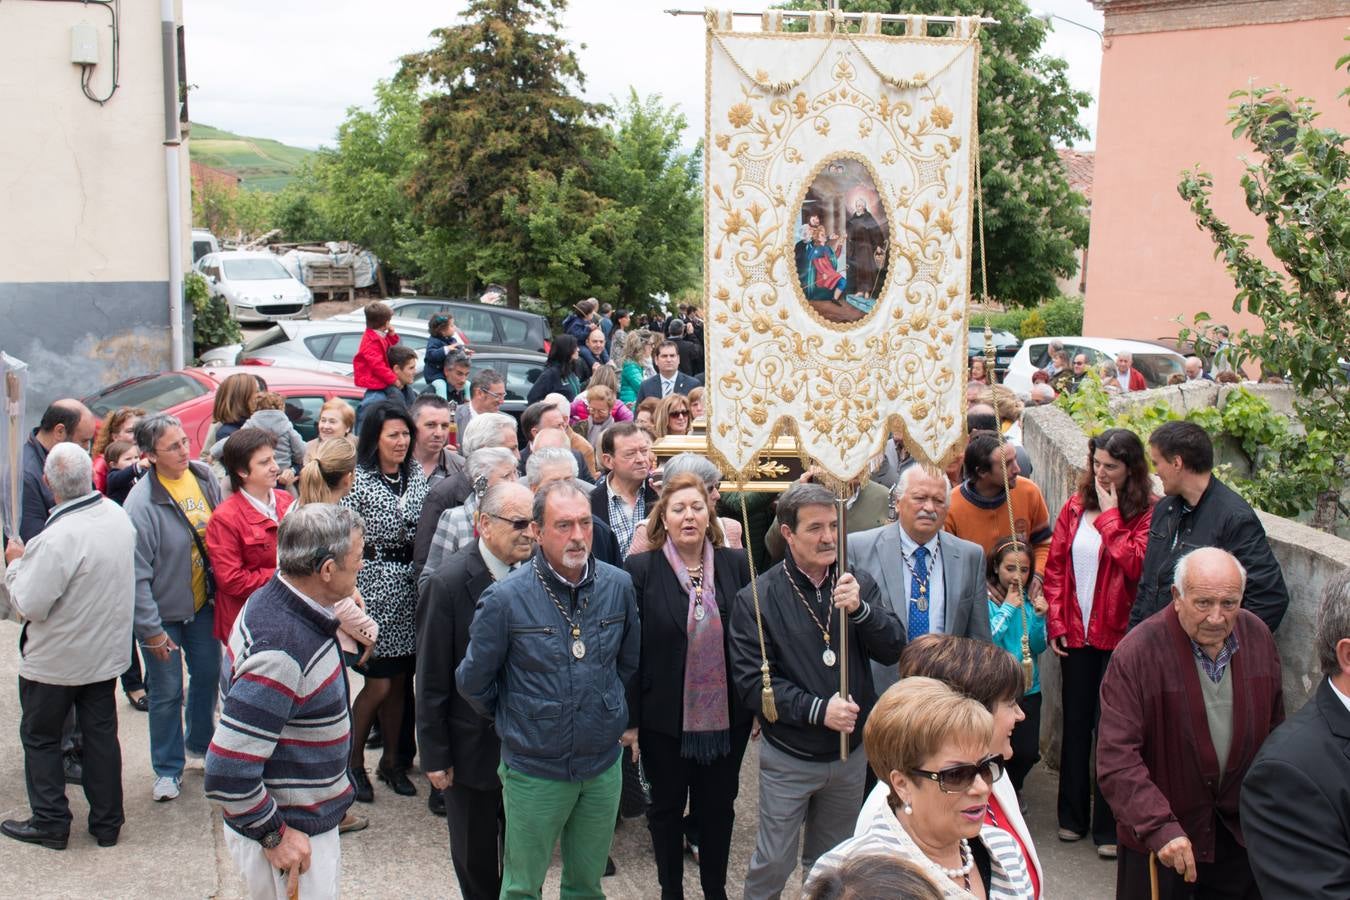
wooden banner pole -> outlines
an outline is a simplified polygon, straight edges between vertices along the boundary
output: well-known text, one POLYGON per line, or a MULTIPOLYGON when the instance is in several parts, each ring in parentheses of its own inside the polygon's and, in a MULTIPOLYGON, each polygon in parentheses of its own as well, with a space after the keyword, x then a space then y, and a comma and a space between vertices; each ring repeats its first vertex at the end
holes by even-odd
MULTIPOLYGON (((841 699, 847 702, 849 698, 849 686, 848 681, 849 661, 848 621, 847 614, 841 614, 838 639, 839 685, 839 694, 841 699)), ((837 534, 836 588, 839 578, 847 571, 847 533, 846 526, 847 504, 843 497, 836 498, 837 534)), ((840 761, 847 761, 849 754, 850 734, 841 731, 840 736, 840 761)))

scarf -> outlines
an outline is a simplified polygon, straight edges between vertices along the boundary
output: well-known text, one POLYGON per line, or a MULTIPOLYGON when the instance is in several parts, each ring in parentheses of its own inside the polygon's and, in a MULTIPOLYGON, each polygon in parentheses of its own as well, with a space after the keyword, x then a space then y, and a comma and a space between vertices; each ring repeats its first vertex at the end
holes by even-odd
POLYGON ((728 703, 728 688, 722 624, 715 596, 712 543, 704 541, 701 600, 705 615, 701 621, 695 617, 698 595, 695 591, 690 576, 671 539, 667 537, 663 547, 664 555, 689 599, 686 622, 687 646, 684 671, 681 756, 704 764, 730 753, 730 725, 728 703))

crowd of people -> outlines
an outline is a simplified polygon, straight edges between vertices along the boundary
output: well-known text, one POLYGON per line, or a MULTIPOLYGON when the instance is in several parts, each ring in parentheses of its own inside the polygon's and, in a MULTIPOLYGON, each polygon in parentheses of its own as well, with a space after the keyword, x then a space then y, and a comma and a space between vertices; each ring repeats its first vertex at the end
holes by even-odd
POLYGON ((1041 660, 1057 657, 1061 679, 1058 840, 1091 839, 1100 857, 1116 861, 1117 897, 1349 897, 1350 576, 1327 587, 1314 643, 1325 678, 1310 703, 1285 725, 1276 633, 1290 597, 1256 513, 1215 475, 1211 440, 1196 424, 1168 422, 1146 438, 1115 428, 1090 438, 1083 476, 1062 510, 1050 511, 1018 440, 1017 409, 997 386, 973 385, 965 444, 946 470, 913 459, 895 434, 873 476, 852 487, 843 560, 835 496, 810 471, 774 501, 720 495, 718 467, 696 452, 657 458, 658 440, 701 433, 701 324, 696 310, 646 325, 586 300, 567 318, 520 422, 501 413, 502 376, 487 369, 473 379, 452 323, 432 322, 427 393, 410 398, 384 304, 368 306, 360 408, 330 400, 308 445, 282 429, 263 379, 236 373, 221 383, 201 460, 174 416, 120 408, 101 423, 75 400, 53 402, 25 446, 22 535, 4 548, 6 593, 21 618, 20 727, 31 816, 0 823, 3 835, 61 850, 73 824, 64 785, 80 783, 90 803, 88 828, 102 847, 117 844, 124 819, 115 683, 148 719, 154 800, 174 801, 190 760, 204 768, 206 794, 224 813, 226 846, 254 897, 337 895, 342 836, 370 826, 357 805, 419 792, 417 768, 430 786, 428 808, 448 821, 448 853, 464 897, 537 898, 560 844, 563 897, 601 897, 617 821, 645 814, 661 897, 683 897, 684 866, 692 859, 704 897, 725 897, 743 757, 758 755, 758 815, 743 896, 756 900, 804 891, 807 897, 1038 898, 1054 892, 1025 821, 1024 781, 1041 759, 1041 660))

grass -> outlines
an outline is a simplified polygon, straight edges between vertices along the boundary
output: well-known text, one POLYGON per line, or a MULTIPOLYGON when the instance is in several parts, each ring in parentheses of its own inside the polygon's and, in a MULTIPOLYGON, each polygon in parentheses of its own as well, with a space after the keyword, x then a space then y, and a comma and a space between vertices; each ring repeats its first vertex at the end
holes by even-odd
POLYGON ((289 183, 296 170, 314 151, 285 145, 275 140, 242 136, 206 125, 192 123, 190 139, 190 156, 192 161, 235 174, 242 179, 242 187, 276 192, 289 183))

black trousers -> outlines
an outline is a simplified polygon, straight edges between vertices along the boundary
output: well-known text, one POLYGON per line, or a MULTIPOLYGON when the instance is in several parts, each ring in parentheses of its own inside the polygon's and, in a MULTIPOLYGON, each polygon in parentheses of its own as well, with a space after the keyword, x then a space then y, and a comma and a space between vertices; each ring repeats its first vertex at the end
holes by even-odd
POLYGON ((409 672, 404 679, 403 716, 400 728, 398 758, 395 762, 402 768, 407 770, 412 768, 416 751, 416 716, 413 672, 409 672))
POLYGON ((648 825, 652 838, 662 900, 683 899, 684 815, 687 804, 696 810, 700 854, 699 861, 701 887, 706 900, 725 900, 727 871, 741 764, 749 738, 750 726, 748 722, 731 730, 731 753, 708 764, 698 763, 680 756, 680 739, 648 730, 640 735, 643 767, 650 783, 652 803, 648 815, 648 825))
POLYGON ((1040 759, 1040 734, 1042 695, 1039 691, 1033 694, 1025 695, 1018 702, 1026 717, 1014 727, 1011 737, 1013 756, 1007 764, 1007 774, 1016 790, 1020 796, 1026 776, 1040 759))
POLYGON ((1095 734, 1100 712, 1100 685, 1112 652, 1086 647, 1068 649, 1066 657, 1061 658, 1063 723, 1058 794, 1058 825, 1079 834, 1090 833, 1096 845, 1117 843, 1115 818, 1091 774, 1091 766, 1095 734))
POLYGON ((142 668, 137 643, 133 635, 130 663, 128 669, 120 676, 121 686, 124 693, 130 693, 140 690, 145 690, 142 668))
POLYGON ((97 837, 115 837, 124 823, 121 760, 115 700, 115 679, 79 686, 51 685, 19 677, 19 693, 21 709, 20 736, 25 751, 25 780, 35 826, 52 832, 68 833, 72 817, 66 796, 62 748, 62 732, 69 710, 76 710, 83 733, 83 789, 90 807, 88 829, 97 837))
MULTIPOLYGON (((1262 900, 1250 866, 1247 852, 1221 823, 1216 826, 1215 859, 1210 863, 1197 863, 1197 881, 1189 884, 1184 881, 1183 876, 1160 862, 1156 863, 1159 889, 1157 900, 1262 900)), ((1118 851, 1116 900, 1150 900, 1149 855, 1121 846, 1118 851)))
POLYGON ((460 890, 466 900, 497 900, 502 882, 501 868, 505 820, 501 786, 486 790, 467 787, 457 783, 443 791, 450 838, 450 851, 460 890))

